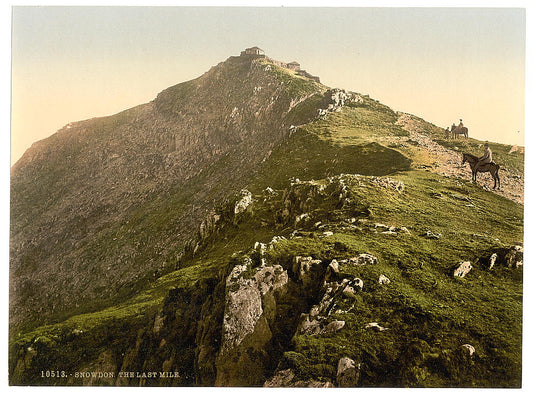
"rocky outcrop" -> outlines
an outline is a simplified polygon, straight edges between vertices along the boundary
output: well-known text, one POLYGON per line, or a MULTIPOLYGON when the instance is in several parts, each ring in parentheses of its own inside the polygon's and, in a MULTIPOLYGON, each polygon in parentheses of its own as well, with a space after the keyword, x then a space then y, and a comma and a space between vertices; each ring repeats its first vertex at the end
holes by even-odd
POLYGON ((472 270, 472 266, 470 262, 466 261, 464 262, 463 262, 455 269, 453 274, 455 277, 459 277, 463 278, 472 270))
POLYGON ((337 375, 336 377, 338 387, 356 387, 359 380, 361 364, 356 364, 352 358, 344 357, 339 360, 337 370, 337 375))
POLYGON ((325 99, 327 102, 327 108, 319 109, 318 112, 318 118, 322 119, 326 118, 329 113, 334 112, 339 112, 345 104, 350 99, 352 95, 344 90, 340 89, 332 89, 325 92, 325 99))
POLYGON ((245 212, 252 203, 252 195, 248 190, 244 189, 242 190, 241 191, 241 199, 237 201, 235 205, 234 214, 237 215, 243 212, 245 212))
POLYGON ((490 270, 498 268, 518 269, 523 266, 523 245, 511 245, 513 246, 489 249, 486 255, 480 257, 478 261, 490 270))
POLYGON ((222 342, 221 349, 216 361, 217 369, 216 385, 226 386, 253 385, 260 385, 264 382, 267 365, 270 360, 270 354, 265 350, 273 337, 274 326, 276 319, 278 301, 285 295, 289 281, 287 271, 279 265, 267 265, 261 254, 265 244, 258 243, 256 247, 257 253, 260 257, 258 262, 254 263, 250 257, 244 258, 243 262, 233 267, 226 280, 226 295, 222 331, 222 342))

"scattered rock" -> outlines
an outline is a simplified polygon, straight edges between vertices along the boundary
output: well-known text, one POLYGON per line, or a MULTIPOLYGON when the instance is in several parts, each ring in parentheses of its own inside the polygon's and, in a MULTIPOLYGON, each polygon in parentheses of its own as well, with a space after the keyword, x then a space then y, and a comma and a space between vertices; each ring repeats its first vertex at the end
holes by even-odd
POLYGON ((474 352, 475 354, 475 349, 472 345, 468 344, 463 344, 461 347, 461 348, 464 352, 470 356, 473 356, 474 352))
POLYGON ((455 277, 459 277, 463 278, 472 270, 472 266, 470 262, 466 261, 464 262, 463 262, 455 269, 454 274, 455 277))
POLYGON ((337 376, 336 378, 338 387, 353 387, 357 386, 359 380, 360 374, 360 364, 356 364, 354 360, 348 357, 344 357, 339 360, 337 370, 337 376))
POLYGON ((438 233, 434 233, 429 230, 423 235, 423 236, 429 239, 438 239, 442 238, 442 234, 438 233))
POLYGON ((165 318, 163 314, 158 313, 155 318, 153 327, 153 331, 154 335, 157 335, 161 330, 164 324, 165 318))
POLYGON ((492 270, 498 257, 499 256, 495 253, 493 253, 490 258, 489 261, 489 270, 492 270))
POLYGON ((263 387, 286 387, 290 386, 295 377, 295 372, 291 369, 281 370, 276 372, 273 376, 266 380, 263 387))
POLYGON ((450 193, 449 196, 454 199, 461 201, 470 201, 470 198, 466 196, 458 194, 450 193))
POLYGON ((324 233, 323 231, 323 235, 324 237, 331 236, 334 234, 334 233, 330 231, 325 231, 324 233))
POLYGON ((371 322, 365 325, 366 330, 367 329, 370 329, 374 331, 380 332, 388 330, 390 328, 386 328, 381 326, 376 322, 371 322))
POLYGON ((359 279, 361 278, 357 278, 353 280, 352 285, 354 287, 359 287, 361 291, 362 290, 364 285, 363 280, 359 279))
POLYGON ((300 323, 298 330, 300 334, 307 335, 316 335, 320 333, 322 329, 321 322, 317 319, 310 320, 310 314, 306 314, 300 323))
POLYGON ((403 226, 400 230, 404 233, 410 235, 411 235, 411 233, 408 228, 403 226))
POLYGON ((321 333, 322 334, 333 333, 341 329, 345 326, 345 321, 343 320, 335 320, 326 325, 326 326, 321 333))
POLYGON ((319 109, 317 117, 320 119, 326 118, 329 113, 334 112, 340 112, 346 101, 351 98, 351 94, 346 92, 347 91, 338 88, 329 90, 325 93, 325 97, 328 98, 328 104, 327 108, 323 109, 319 109))
POLYGON ((381 284, 390 284, 390 279, 385 276, 386 275, 381 274, 379 277, 378 283, 381 284))
POLYGON ((269 245, 270 247, 277 243, 278 242, 287 239, 283 236, 274 236, 269 243, 269 245))
POLYGON ((303 213, 305 214, 301 214, 297 216, 296 215, 295 221, 295 225, 303 221, 309 220, 309 218, 310 218, 308 213, 303 213))
POLYGON ((331 268, 333 272, 338 274, 339 272, 339 264, 336 259, 334 259, 330 262, 329 267, 330 268, 331 268))
POLYGON ((358 265, 374 265, 378 263, 378 259, 374 256, 369 254, 363 253, 344 261, 343 263, 350 263, 358 265))
POLYGON ((328 267, 326 272, 325 281, 329 281, 330 280, 339 274, 339 263, 334 259, 333 259, 328 266, 328 267))
POLYGON ((345 296, 352 297, 356 294, 356 291, 354 287, 352 286, 347 285, 344 289, 343 292, 344 295, 345 293, 345 296))

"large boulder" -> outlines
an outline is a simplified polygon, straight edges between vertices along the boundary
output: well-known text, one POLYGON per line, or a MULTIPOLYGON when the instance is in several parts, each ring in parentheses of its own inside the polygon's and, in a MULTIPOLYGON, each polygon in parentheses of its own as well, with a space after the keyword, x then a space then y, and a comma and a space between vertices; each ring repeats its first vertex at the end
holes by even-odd
MULTIPOLYGON (((276 298, 283 293, 289 280, 287 272, 279 265, 267 265, 263 258, 259 263, 261 265, 255 269, 253 260, 247 257, 242 263, 233 267, 226 280, 226 288, 225 307, 222 325, 222 340, 221 349, 216 361, 217 368, 216 385, 224 386, 256 385, 262 382, 269 358, 266 348, 273 335, 272 328, 276 313, 276 298)), ((256 245, 261 253, 261 246, 256 245)))

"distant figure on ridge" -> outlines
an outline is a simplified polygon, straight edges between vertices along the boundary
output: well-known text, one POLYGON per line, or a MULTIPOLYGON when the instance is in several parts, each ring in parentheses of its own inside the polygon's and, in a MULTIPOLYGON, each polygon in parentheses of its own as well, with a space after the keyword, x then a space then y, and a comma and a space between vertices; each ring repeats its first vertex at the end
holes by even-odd
POLYGON ((445 137, 447 140, 450 136, 450 128, 448 127, 446 127, 445 133, 445 137))
POLYGON ((463 125, 463 122, 461 118, 458 126, 455 126, 455 124, 452 124, 452 130, 451 128, 452 138, 455 139, 460 135, 464 135, 466 139, 467 137, 468 139, 468 128, 463 125))

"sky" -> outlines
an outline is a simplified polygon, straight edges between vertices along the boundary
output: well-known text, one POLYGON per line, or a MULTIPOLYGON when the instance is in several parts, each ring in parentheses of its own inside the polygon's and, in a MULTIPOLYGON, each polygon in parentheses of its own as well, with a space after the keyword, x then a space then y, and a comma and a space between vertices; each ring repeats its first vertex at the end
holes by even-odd
POLYGON ((213 66, 248 47, 258 45, 272 58, 287 62, 295 60, 311 73, 319 76, 324 84, 369 95, 396 110, 414 114, 444 128, 461 118, 474 138, 520 145, 524 144, 525 49, 525 10, 517 8, 434 8, 196 7, 16 7, 12 11, 11 164, 15 163, 33 142, 49 136, 69 122, 112 114, 151 100, 161 91, 170 86, 199 76, 213 66))

